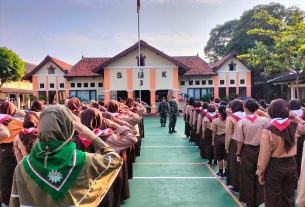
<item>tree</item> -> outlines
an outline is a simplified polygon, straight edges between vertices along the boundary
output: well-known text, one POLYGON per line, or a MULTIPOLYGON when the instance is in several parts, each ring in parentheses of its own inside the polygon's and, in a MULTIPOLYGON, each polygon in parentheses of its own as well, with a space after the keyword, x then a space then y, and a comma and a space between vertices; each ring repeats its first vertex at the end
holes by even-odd
POLYGON ((291 72, 296 73, 296 78, 297 98, 300 98, 299 84, 299 80, 300 72, 305 69, 305 13, 300 9, 296 7, 292 7, 287 10, 291 14, 287 20, 276 18, 271 15, 265 10, 260 11, 254 14, 254 18, 257 19, 262 20, 276 29, 266 29, 259 27, 248 31, 247 34, 252 35, 257 35, 266 37, 271 38, 274 42, 274 48, 269 48, 262 43, 257 42, 255 47, 253 49, 249 49, 247 54, 241 56, 239 57, 245 58, 252 64, 257 66, 262 65, 268 69, 286 70, 291 72), (259 52, 263 50, 265 52, 259 52))
POLYGON ((24 62, 20 59, 18 55, 16 55, 13 51, 8 49, 4 47, 0 47, 0 81, 1 79, 0 88, 4 83, 8 82, 21 80, 20 79, 24 76, 25 72, 25 69, 24 62))
POLYGON ((213 62, 235 50, 236 51, 241 54, 246 53, 249 48, 253 48, 255 45, 255 41, 259 41, 263 42, 267 46, 274 46, 274 43, 272 39, 268 37, 256 35, 251 36, 247 35, 247 31, 256 28, 275 29, 275 27, 266 23, 264 20, 257 19, 252 16, 257 12, 263 10, 267 10, 271 16, 281 19, 281 20, 286 19, 287 15, 289 14, 283 5, 276 3, 271 3, 266 5, 260 5, 256 6, 251 9, 244 12, 240 18, 240 19, 227 22, 222 25, 217 25, 216 28, 212 29, 210 33, 210 38, 207 43, 207 45, 204 49, 205 53, 211 62, 213 62))
POLYGON ((205 47, 204 50, 205 53, 211 62, 215 62, 224 56, 228 53, 226 47, 228 43, 232 38, 234 32, 239 20, 230 20, 232 21, 228 21, 221 25, 217 25, 216 28, 212 29, 210 32, 210 38, 205 47))

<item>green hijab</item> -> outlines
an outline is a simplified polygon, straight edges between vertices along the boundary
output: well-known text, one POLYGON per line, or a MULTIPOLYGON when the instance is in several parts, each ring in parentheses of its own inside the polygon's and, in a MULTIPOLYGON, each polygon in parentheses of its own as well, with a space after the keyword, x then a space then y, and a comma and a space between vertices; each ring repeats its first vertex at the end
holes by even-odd
POLYGON ((49 106, 41 113, 38 128, 38 135, 40 142, 36 144, 30 155, 23 159, 24 168, 31 178, 44 190, 48 193, 56 200, 60 200, 64 198, 66 194, 77 178, 84 164, 86 155, 84 154, 86 153, 76 150, 76 144, 70 141, 74 133, 73 126, 73 119, 71 111, 63 106, 58 105, 56 106, 49 106))

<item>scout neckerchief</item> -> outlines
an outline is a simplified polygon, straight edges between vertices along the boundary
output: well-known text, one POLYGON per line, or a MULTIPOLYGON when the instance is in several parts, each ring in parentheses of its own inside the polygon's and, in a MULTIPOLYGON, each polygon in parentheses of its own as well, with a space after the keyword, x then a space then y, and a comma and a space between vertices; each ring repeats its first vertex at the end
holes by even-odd
POLYGON ((304 113, 302 109, 298 109, 300 110, 292 110, 290 111, 298 117, 302 119, 304 118, 304 113))
POLYGON ((120 116, 120 114, 118 113, 111 113, 112 116, 116 118, 119 118, 120 116))
POLYGON ((245 118, 252 122, 255 122, 256 118, 257 120, 257 115, 253 114, 249 114, 251 115, 246 115, 245 118))
POLYGON ((213 112, 208 112, 206 115, 207 118, 211 121, 217 117, 217 113, 213 112))
POLYGON ((30 177, 45 191, 49 194, 56 200, 62 200, 65 196, 70 188, 74 183, 78 176, 85 162, 86 155, 83 151, 76 150, 76 144, 72 142, 58 141, 50 141, 48 142, 40 142, 36 144, 30 155, 23 159, 23 163, 25 170, 30 177))
POLYGON ((272 119, 271 124, 266 127, 266 129, 270 130, 272 133, 280 137, 284 140, 284 145, 285 149, 287 152, 294 146, 295 142, 295 134, 298 124, 290 121, 288 118, 274 118, 276 119, 272 119))
POLYGON ((271 124, 272 125, 277 128, 280 132, 284 131, 290 124, 291 123, 290 119, 286 118, 285 119, 279 118, 274 118, 276 119, 272 119, 271 124))
POLYGON ((202 117, 205 117, 207 113, 207 109, 203 109, 200 114, 201 114, 202 117))
POLYGON ((30 134, 34 134, 38 132, 38 129, 34 127, 30 128, 24 128, 22 131, 24 135, 30 134))
MULTIPOLYGON (((106 130, 101 130, 97 128, 93 130, 93 132, 97 137, 104 136, 108 136, 113 133, 113 130, 110 128, 104 129, 106 130)), ((85 138, 79 135, 78 134, 79 139, 83 144, 86 148, 91 144, 91 140, 85 138)))
POLYGON ((9 119, 10 118, 12 118, 12 116, 5 114, 0 114, 0 123, 2 123, 9 119))
POLYGON ((230 116, 232 117, 236 120, 238 121, 244 118, 245 118, 245 116, 244 112, 239 111, 234 113, 230 116))

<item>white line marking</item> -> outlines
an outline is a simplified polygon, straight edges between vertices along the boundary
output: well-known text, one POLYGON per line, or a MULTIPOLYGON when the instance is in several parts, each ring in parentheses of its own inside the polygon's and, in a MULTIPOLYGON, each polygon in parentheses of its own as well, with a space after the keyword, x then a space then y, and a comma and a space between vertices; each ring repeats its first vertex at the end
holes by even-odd
POLYGON ((216 177, 133 177, 133 179, 216 179, 216 177))
POLYGON ((139 163, 135 163, 133 164, 140 165, 203 165, 207 164, 204 162, 200 163, 202 162, 195 163, 197 162, 191 163, 186 162, 184 163, 169 163, 153 162, 137 162, 139 163))

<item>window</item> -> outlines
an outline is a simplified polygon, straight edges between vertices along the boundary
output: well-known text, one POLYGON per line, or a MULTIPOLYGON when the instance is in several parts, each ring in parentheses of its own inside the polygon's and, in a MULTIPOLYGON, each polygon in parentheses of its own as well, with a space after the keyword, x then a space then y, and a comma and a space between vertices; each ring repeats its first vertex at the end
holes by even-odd
POLYGON ((188 88, 187 93, 189 97, 192 97, 196 99, 196 100, 209 99, 211 98, 209 97, 213 97, 214 92, 214 88, 188 88))
POLYGON ((202 85, 206 85, 206 80, 202 80, 201 83, 202 85))
POLYGON ((200 85, 200 81, 198 80, 196 80, 195 83, 195 85, 200 85))
POLYGON ((235 84, 235 80, 230 80, 230 84, 235 84))
POLYGON ((55 74, 55 68, 51 65, 46 69, 48 70, 48 74, 55 74))
POLYGON ((82 87, 82 83, 77 83, 77 87, 80 88, 82 87))
POLYGON ((60 83, 60 88, 64 88, 64 83, 60 83))
POLYGON ((98 82, 98 87, 103 87, 103 83, 101 81, 99 84, 98 82))
POLYGON ((193 85, 193 81, 189 81, 189 85, 193 85))
POLYGON ((209 80, 208 83, 209 85, 213 85, 213 80, 209 80))
POLYGON ((229 71, 235 71, 236 69, 236 62, 235 64, 232 60, 231 63, 229 65, 229 71))
POLYGON ((180 85, 185 85, 185 81, 180 81, 180 85))
POLYGON ((50 83, 50 88, 54 88, 54 83, 50 83))
POLYGON ((71 83, 70 85, 72 89, 73 88, 75 87, 75 83, 71 83))
POLYGON ((224 85, 225 83, 225 81, 224 80, 220 80, 220 85, 224 85))
POLYGON ((90 83, 90 87, 95 87, 95 83, 90 83))
MULTIPOLYGON (((145 66, 145 59, 147 57, 142 54, 140 54, 140 66, 145 66)), ((138 56, 136 57, 137 61, 137 66, 139 66, 138 56)))
POLYGON ((44 88, 44 84, 40 84, 40 88, 44 88))
POLYGON ((241 79, 240 82, 240 84, 245 84, 245 80, 243 79, 241 79))
POLYGON ((84 87, 88 88, 86 87, 88 87, 88 83, 84 83, 84 87))

